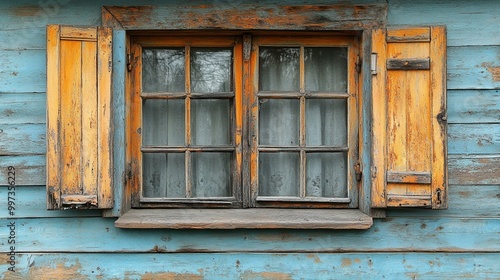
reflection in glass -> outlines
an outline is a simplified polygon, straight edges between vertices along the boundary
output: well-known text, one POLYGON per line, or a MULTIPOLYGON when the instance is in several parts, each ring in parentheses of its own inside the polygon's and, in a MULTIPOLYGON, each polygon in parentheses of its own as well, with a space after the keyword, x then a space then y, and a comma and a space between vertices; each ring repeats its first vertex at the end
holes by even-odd
POLYGON ((307 92, 347 92, 347 48, 331 47, 317 47, 313 48, 304 48, 305 70, 305 88, 307 92))
POLYGON ((226 99, 195 99, 191 101, 191 123, 192 131, 191 136, 193 145, 223 145, 230 144, 231 140, 230 135, 230 101, 226 99))
POLYGON ((299 100, 293 99, 260 99, 259 120, 259 144, 264 145, 298 146, 299 142, 299 104, 299 100))
POLYGON ((299 91, 299 68, 300 48, 269 47, 260 47, 259 56, 259 91, 278 91, 282 92, 291 91, 299 91))
POLYGON ((347 197, 347 186, 346 153, 308 153, 306 156, 306 196, 311 197, 332 197, 343 198, 347 197))
POLYGON ((228 92, 232 91, 232 49, 210 48, 191 48, 191 91, 195 93, 207 93, 228 92))
POLYGON ((142 84, 143 92, 185 92, 185 53, 184 48, 166 48, 164 49, 143 49, 142 62, 142 84))
POLYGON ((143 197, 158 197, 181 198, 185 197, 186 193, 185 180, 185 157, 183 153, 143 153, 143 197))
POLYGON ((288 153, 284 152, 274 153, 269 153, 259 152, 259 196, 299 196, 299 173, 300 175, 299 153, 288 153))
POLYGON ((347 144, 347 99, 308 99, 306 102, 306 142, 308 146, 343 146, 347 144))
POLYGON ((230 171, 231 157, 231 153, 223 153, 207 152, 205 153, 192 153, 192 165, 193 181, 192 185, 194 197, 227 197, 231 196, 231 176, 230 171))
POLYGON ((185 126, 184 115, 185 109, 184 100, 147 99, 146 99, 142 108, 143 112, 142 129, 143 141, 143 145, 164 145, 177 146, 184 145, 185 126))

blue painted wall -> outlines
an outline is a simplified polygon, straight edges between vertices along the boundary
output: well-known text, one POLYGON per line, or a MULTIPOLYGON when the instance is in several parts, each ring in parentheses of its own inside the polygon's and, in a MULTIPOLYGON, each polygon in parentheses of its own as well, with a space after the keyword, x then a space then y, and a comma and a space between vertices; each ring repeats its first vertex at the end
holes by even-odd
MULTIPOLYGON (((487 278, 500 279, 500 94, 500 1, 433 1, 389 0, 389 25, 447 25, 448 35, 449 196, 449 209, 444 211, 418 210, 387 210, 387 218, 375 220, 372 228, 366 231, 280 230, 212 230, 208 231, 166 230, 126 230, 113 227, 114 218, 102 218, 100 211, 45 211, 45 107, 46 103, 45 40, 45 24, 101 25, 101 5, 137 5, 137 1, 95 1, 57 0, 37 1, 0 1, 0 145, 0 201, 7 201, 7 165, 16 167, 16 208, 14 218, 8 214, 6 203, 0 203, 0 274, 3 279, 169 279, 180 277, 195 279, 318 279, 347 278, 370 279, 487 278), (9 271, 10 235, 7 225, 13 221, 16 225, 15 235, 16 273, 9 271)), ((238 5, 232 1, 216 0, 209 3, 219 5, 238 5)), ((289 0, 290 3, 301 4, 305 1, 289 0)), ((144 0, 141 5, 159 3, 144 0)), ((314 5, 322 1, 306 1, 314 5)), ((382 1, 355 1, 360 2, 386 2, 382 1)), ((175 7, 175 0, 168 4, 175 7)))

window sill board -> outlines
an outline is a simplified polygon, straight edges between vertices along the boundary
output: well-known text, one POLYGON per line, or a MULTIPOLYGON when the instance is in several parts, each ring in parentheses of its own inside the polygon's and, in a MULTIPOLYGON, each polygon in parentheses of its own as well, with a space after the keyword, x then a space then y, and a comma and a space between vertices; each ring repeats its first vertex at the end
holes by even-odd
POLYGON ((285 209, 263 208, 254 208, 252 209, 131 209, 115 222, 115 226, 119 228, 139 228, 192 229, 275 229, 279 228, 294 229, 367 229, 371 227, 373 223, 373 219, 369 216, 363 213, 358 209, 285 209))

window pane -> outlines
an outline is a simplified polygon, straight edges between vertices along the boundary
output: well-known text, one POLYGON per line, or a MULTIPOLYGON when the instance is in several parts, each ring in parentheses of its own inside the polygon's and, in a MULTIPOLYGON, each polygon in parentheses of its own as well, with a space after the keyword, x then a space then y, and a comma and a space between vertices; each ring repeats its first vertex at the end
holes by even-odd
POLYGON ((192 109, 191 113, 192 139, 192 143, 195 145, 225 145, 231 143, 230 132, 230 125, 231 121, 230 112, 230 101, 225 99, 215 100, 199 99, 197 100, 191 100, 191 105, 192 109))
POLYGON ((299 153, 288 153, 284 152, 276 153, 269 153, 259 152, 259 196, 299 196, 299 190, 300 158, 299 153))
POLYGON ((346 99, 310 99, 306 101, 306 142, 308 146, 344 146, 347 142, 347 103, 346 99))
POLYGON ((197 93, 232 92, 232 49, 198 48, 191 48, 191 91, 197 93))
POLYGON ((263 145, 297 146, 299 143, 299 119, 300 105, 299 100, 293 99, 260 99, 259 120, 259 143, 263 145))
POLYGON ((259 58, 259 91, 299 91, 299 71, 300 69, 299 64, 300 52, 299 48, 269 47, 260 47, 259 58))
POLYGON ((231 153, 192 153, 192 166, 193 180, 192 185, 194 197, 227 197, 231 196, 231 153))
POLYGON ((311 197, 333 197, 342 198, 347 197, 347 186, 346 153, 308 153, 306 156, 306 196, 311 197))
POLYGON ((145 99, 143 107, 143 123, 142 127, 143 145, 164 145, 177 146, 185 144, 185 123, 184 119, 185 109, 184 100, 145 99))
POLYGON ((185 92, 185 52, 183 48, 170 48, 168 49, 143 49, 142 64, 142 84, 143 92, 185 92))
POLYGON ((305 70, 305 87, 307 92, 347 92, 347 48, 332 47, 328 48, 324 47, 319 47, 315 48, 304 48, 305 70))
POLYGON ((158 197, 181 198, 185 197, 185 157, 183 153, 170 153, 166 154, 162 153, 143 153, 143 197, 158 197))

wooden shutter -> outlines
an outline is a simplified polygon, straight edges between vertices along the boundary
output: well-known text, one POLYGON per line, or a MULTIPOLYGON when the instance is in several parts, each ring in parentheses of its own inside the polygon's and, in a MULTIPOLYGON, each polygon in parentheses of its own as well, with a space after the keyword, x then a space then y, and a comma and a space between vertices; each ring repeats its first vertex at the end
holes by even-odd
POLYGON ((111 115, 111 47, 112 34, 111 29, 96 27, 77 27, 50 25, 47 29, 47 209, 83 208, 112 208, 113 204, 112 192, 111 115))
POLYGON ((429 207, 435 209, 446 209, 447 205, 446 130, 446 33, 444 27, 418 27, 414 28, 399 28, 383 30, 373 30, 372 47, 376 64, 373 74, 373 134, 372 207, 380 208, 391 207, 429 207))

